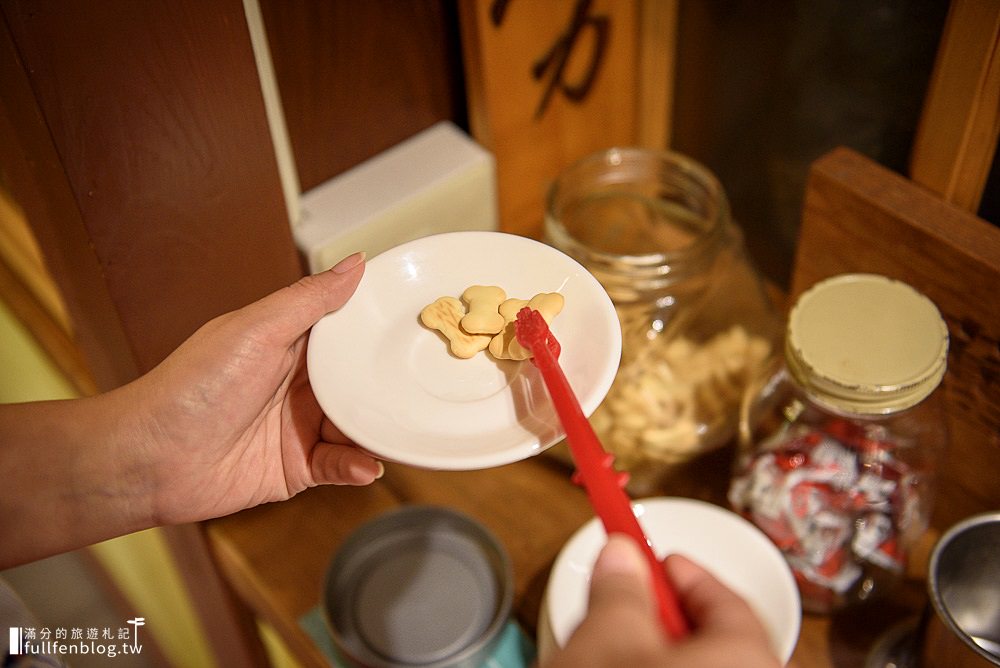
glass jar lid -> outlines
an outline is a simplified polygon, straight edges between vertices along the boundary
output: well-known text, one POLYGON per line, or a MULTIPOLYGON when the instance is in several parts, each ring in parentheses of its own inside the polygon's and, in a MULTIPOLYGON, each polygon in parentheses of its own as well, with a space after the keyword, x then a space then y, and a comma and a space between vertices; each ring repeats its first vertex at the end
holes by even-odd
POLYGON ((936 306, 926 297, 905 283, 875 274, 845 274, 819 282, 800 296, 789 316, 785 354, 790 373, 820 401, 842 411, 865 414, 888 414, 914 406, 930 394, 941 383, 947 364, 948 330, 936 306))

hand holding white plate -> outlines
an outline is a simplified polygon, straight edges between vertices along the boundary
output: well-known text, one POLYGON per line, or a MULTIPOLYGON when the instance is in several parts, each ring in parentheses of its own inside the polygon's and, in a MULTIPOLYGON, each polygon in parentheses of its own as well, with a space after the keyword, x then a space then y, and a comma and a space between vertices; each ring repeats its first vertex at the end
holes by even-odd
POLYGON ((621 332, 614 306, 599 282, 581 265, 554 248, 524 237, 496 232, 457 232, 430 236, 395 247, 370 260, 355 295, 341 309, 322 318, 310 334, 307 362, 311 385, 323 411, 345 435, 378 457, 428 468, 463 470, 502 465, 534 455, 562 439, 563 431, 536 368, 529 362, 497 361, 484 351, 469 360, 452 356, 444 339, 418 321, 421 309, 443 295, 458 297, 470 285, 493 285, 503 288, 509 297, 528 299, 541 292, 560 292, 566 305, 551 326, 562 347, 560 361, 588 416, 604 398, 617 371, 621 352, 621 332))

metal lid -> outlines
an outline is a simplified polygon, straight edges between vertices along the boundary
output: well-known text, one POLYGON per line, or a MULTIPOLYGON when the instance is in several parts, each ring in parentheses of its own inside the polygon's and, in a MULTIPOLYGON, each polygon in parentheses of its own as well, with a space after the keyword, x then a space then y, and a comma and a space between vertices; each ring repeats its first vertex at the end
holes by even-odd
POLYGON ((834 277, 818 283, 800 296, 790 314, 786 342, 786 358, 791 374, 820 401, 843 411, 865 414, 887 414, 914 406, 929 395, 940 383, 947 365, 948 330, 936 306, 927 298, 905 283, 874 274, 849 274, 834 277))
POLYGON ((487 657, 506 624, 512 603, 511 573, 508 558, 498 542, 484 527, 467 517, 449 509, 427 506, 413 506, 391 511, 362 526, 349 537, 330 565, 322 604, 334 642, 345 657, 367 666, 418 666, 433 667, 475 665, 487 657))

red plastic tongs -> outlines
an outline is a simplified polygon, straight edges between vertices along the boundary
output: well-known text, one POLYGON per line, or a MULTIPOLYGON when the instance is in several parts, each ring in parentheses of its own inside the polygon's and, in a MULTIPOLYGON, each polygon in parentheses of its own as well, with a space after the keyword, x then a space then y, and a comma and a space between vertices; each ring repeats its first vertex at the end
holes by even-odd
POLYGON ((657 558, 634 513, 629 499, 623 489, 628 474, 617 472, 613 467, 614 457, 605 451, 583 412, 575 395, 558 362, 558 358, 561 348, 541 314, 536 310, 525 307, 518 312, 515 327, 517 341, 533 353, 533 362, 539 370, 566 433, 566 438, 578 470, 577 475, 586 490, 592 506, 603 524, 607 534, 622 533, 632 537, 640 546, 650 564, 660 617, 666 632, 671 638, 678 639, 689 633, 688 623, 682 612, 675 592, 662 565, 657 558))

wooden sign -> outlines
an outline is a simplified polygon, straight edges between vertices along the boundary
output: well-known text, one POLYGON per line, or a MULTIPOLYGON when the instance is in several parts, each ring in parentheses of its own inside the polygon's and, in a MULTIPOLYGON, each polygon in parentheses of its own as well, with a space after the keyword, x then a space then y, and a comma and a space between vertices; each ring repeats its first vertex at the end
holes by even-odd
POLYGON ((546 189, 562 169, 588 153, 610 147, 641 144, 666 145, 675 3, 646 0, 554 0, 543 2, 527 0, 470 0, 459 4, 468 93, 471 132, 496 157, 501 229, 534 237, 541 234, 546 189))

